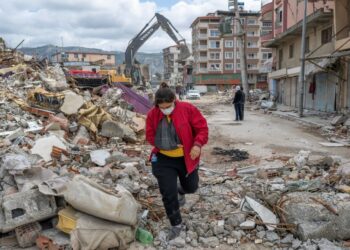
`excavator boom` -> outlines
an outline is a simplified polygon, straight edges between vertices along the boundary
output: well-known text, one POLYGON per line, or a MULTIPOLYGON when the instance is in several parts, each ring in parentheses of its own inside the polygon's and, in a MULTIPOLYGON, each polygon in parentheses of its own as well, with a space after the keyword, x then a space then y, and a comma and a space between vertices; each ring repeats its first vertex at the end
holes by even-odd
POLYGON ((141 76, 134 63, 134 59, 137 52, 142 45, 161 27, 174 41, 179 47, 180 51, 179 60, 184 60, 190 56, 190 52, 185 40, 179 33, 169 20, 162 15, 157 12, 154 17, 150 20, 138 34, 130 41, 125 53, 125 73, 126 77, 131 77, 134 85, 139 85, 141 80, 141 76), (156 22, 150 26, 150 24, 156 17, 156 22), (177 34, 182 38, 178 40, 177 34))

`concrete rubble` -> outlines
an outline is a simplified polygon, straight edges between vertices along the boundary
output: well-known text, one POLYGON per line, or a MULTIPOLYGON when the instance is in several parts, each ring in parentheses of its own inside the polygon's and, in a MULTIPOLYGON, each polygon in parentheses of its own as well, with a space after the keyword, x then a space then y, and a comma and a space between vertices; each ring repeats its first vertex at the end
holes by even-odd
MULTIPOLYGON (((343 163, 336 157, 319 155, 313 152, 302 151, 287 159, 271 161, 260 166, 250 165, 215 171, 204 165, 200 166, 200 186, 197 193, 186 197, 187 201, 182 210, 185 228, 178 238, 167 243, 164 228, 169 226, 158 189, 157 181, 153 176, 148 162, 151 146, 144 144, 145 115, 133 111, 132 105, 123 99, 123 92, 119 87, 107 86, 105 90, 75 88, 65 77, 64 70, 57 66, 48 66, 37 63, 26 62, 19 55, 13 59, 11 64, 0 64, 0 230, 0 250, 35 246, 40 249, 126 249, 135 239, 135 230, 139 227, 148 230, 155 238, 151 246, 157 249, 201 249, 205 248, 236 249, 247 243, 259 245, 265 249, 343 249, 350 237, 350 196, 350 163, 343 163)), ((229 148, 215 148, 213 155, 228 158, 225 162, 242 164, 253 157, 246 150, 229 148)), ((222 93, 218 100, 232 100, 231 93, 222 93)), ((256 98, 260 105, 266 100, 260 92, 256 98)))

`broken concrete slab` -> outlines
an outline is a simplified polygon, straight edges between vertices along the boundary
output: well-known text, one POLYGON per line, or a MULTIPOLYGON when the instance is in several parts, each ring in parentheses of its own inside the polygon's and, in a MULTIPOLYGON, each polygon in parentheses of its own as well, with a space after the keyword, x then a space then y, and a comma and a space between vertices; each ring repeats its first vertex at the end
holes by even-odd
POLYGON ((0 210, 0 231, 4 233, 11 231, 17 227, 41 220, 44 220, 53 216, 56 215, 57 208, 54 196, 48 196, 41 194, 37 189, 33 189, 27 191, 4 196, 2 202, 2 206, 0 210))
POLYGON ((22 154, 8 154, 3 157, 3 163, 4 169, 8 170, 10 174, 14 175, 15 174, 19 174, 26 170, 31 168, 31 164, 27 156, 22 154))
POLYGON ((72 91, 65 91, 64 94, 65 96, 63 104, 60 108, 60 109, 64 114, 69 115, 77 114, 80 108, 83 106, 84 102, 84 98, 81 96, 77 94, 72 91))
POLYGON ((346 195, 348 199, 344 199, 333 193, 319 193, 297 192, 287 194, 283 199, 285 201, 282 208, 285 212, 286 223, 297 224, 297 235, 303 240, 325 238, 329 240, 345 240, 350 238, 350 195, 346 194, 342 194, 342 196, 346 195), (329 204, 326 206, 323 204, 329 204))
POLYGON ((335 117, 334 117, 332 121, 331 120, 331 125, 336 126, 341 125, 345 123, 347 121, 348 117, 344 115, 340 115, 335 117))
POLYGON ((328 169, 334 165, 335 163, 334 159, 332 157, 328 156, 314 155, 310 155, 307 161, 307 166, 311 167, 315 167, 327 170, 328 169))
POLYGON ((136 142, 137 138, 135 132, 129 127, 121 123, 120 123, 110 120, 106 121, 102 124, 102 129, 100 134, 105 137, 111 138, 112 137, 117 137, 122 138, 126 141, 131 142, 136 142))
POLYGON ((344 126, 349 127, 350 127, 350 118, 349 118, 344 122, 344 126))
POLYGON ((273 213, 271 211, 261 204, 248 196, 245 196, 244 200, 242 202, 241 208, 244 209, 244 204, 247 203, 252 210, 256 212, 264 223, 266 223, 266 227, 269 228, 267 229, 273 231, 275 228, 275 226, 272 226, 278 224, 278 221, 276 215, 273 213))
POLYGON ((90 135, 88 131, 84 126, 80 126, 80 127, 74 139, 73 140, 73 144, 78 145, 76 144, 85 145, 89 144, 90 140, 90 135))
POLYGON ((13 131, 9 131, 12 133, 5 137, 7 138, 4 138, 10 141, 16 140, 17 138, 25 136, 25 133, 23 129, 21 128, 19 128, 13 131))
POLYGON ((32 154, 37 154, 41 156, 45 161, 49 161, 52 160, 51 155, 52 150, 53 146, 54 146, 67 150, 67 148, 65 144, 63 143, 61 139, 54 135, 52 135, 50 136, 41 138, 36 141, 31 151, 32 154))
POLYGON ((106 159, 110 157, 111 155, 108 150, 94 150, 96 151, 91 151, 90 154, 91 161, 100 166, 104 166, 106 163, 106 159))
POLYGON ((306 151, 302 150, 295 156, 294 155, 293 161, 298 168, 304 167, 307 162, 309 157, 309 156, 311 152, 310 151, 306 151))
POLYGON ((319 144, 326 147, 344 147, 345 145, 341 143, 324 142, 320 142, 319 144))

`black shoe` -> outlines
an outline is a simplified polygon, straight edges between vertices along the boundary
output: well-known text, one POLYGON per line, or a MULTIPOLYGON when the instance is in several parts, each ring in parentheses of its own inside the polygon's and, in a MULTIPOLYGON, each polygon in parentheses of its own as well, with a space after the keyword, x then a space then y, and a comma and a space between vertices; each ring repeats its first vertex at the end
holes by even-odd
POLYGON ((181 223, 180 225, 174 226, 171 227, 168 232, 167 239, 169 241, 174 239, 178 237, 183 229, 184 229, 184 227, 181 223))

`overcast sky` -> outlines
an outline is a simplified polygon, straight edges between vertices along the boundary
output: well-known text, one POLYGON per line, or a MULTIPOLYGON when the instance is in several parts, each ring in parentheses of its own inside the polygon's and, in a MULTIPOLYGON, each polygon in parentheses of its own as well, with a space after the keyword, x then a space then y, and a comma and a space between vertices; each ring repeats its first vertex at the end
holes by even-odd
MULTIPOLYGON (((7 0, 3 0, 0 6, 0 34, 10 47, 15 47, 21 40, 25 38, 24 47, 35 47, 48 44, 61 45, 62 39, 64 46, 80 46, 110 50, 125 50, 130 39, 137 34, 148 21, 158 12, 166 16, 186 39, 190 44, 191 40, 191 31, 189 27, 196 17, 205 15, 209 12, 213 12, 217 10, 227 10, 228 0, 183 0, 179 1, 173 0, 7 0)), ((159 52, 164 48, 175 44, 163 31, 159 30, 153 36, 140 50, 144 52, 159 52)), ((260 0, 245 0, 245 8, 249 10, 260 10, 260 0)))

